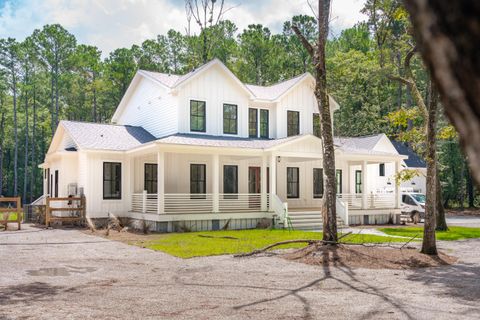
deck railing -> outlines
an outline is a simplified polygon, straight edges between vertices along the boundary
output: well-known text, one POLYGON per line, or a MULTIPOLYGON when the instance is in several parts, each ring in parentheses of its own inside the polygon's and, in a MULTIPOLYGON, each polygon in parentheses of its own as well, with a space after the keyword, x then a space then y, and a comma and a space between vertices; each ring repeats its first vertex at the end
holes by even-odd
MULTIPOLYGON (((164 212, 168 214, 173 213, 210 213, 215 212, 214 207, 214 195, 210 193, 204 194, 189 194, 172 193, 163 195, 164 207, 164 212)), ((218 212, 237 212, 262 211, 262 194, 218 194, 218 212)), ((131 209, 133 212, 152 213, 156 214, 158 209, 158 194, 134 193, 132 196, 132 204, 131 209)), ((269 197, 267 194, 265 205, 265 211, 268 207, 269 197)))
POLYGON ((395 208, 396 204, 396 193, 376 193, 366 194, 364 199, 363 194, 343 194, 337 194, 337 198, 343 202, 347 205, 349 209, 355 210, 362 209, 386 209, 395 208))

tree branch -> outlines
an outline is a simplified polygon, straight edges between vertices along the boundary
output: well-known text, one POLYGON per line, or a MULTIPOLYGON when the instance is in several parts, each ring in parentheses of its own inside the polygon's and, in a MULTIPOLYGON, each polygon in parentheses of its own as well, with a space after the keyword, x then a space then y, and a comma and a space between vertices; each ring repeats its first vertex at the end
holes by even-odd
POLYGON ((312 58, 313 58, 314 54, 314 48, 312 45, 305 37, 301 32, 299 28, 294 23, 291 28, 300 40, 302 44, 312 58))

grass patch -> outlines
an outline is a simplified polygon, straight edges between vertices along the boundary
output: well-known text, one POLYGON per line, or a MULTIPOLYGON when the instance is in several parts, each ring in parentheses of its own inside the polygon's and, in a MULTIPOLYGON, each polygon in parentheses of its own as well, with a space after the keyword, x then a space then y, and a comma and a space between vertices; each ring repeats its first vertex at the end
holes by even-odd
MULTIPOLYGON (((480 228, 460 227, 452 226, 454 227, 449 227, 449 231, 437 231, 436 236, 437 240, 441 240, 450 241, 464 239, 476 238, 480 238, 480 228)), ((404 228, 383 228, 377 229, 389 235, 401 236, 406 237, 412 237, 419 233, 418 239, 423 237, 423 227, 406 227, 404 228)))
MULTIPOLYGON (((162 251, 171 255, 182 258, 187 258, 216 255, 246 253, 280 241, 299 239, 322 239, 322 233, 318 232, 278 230, 256 230, 249 230, 213 231, 164 234, 141 243, 133 243, 150 249, 162 251)), ((405 239, 370 235, 350 235, 342 239, 343 242, 368 243, 387 242, 405 242, 405 239)), ((301 248, 307 244, 289 244, 277 247, 278 249, 283 248, 301 248)))
MULTIPOLYGON (((15 212, 13 212, 9 214, 8 222, 9 221, 17 221, 17 213, 15 212)), ((6 213, 3 212, 1 213, 0 214, 0 219, 3 220, 4 216, 2 216, 6 213)))

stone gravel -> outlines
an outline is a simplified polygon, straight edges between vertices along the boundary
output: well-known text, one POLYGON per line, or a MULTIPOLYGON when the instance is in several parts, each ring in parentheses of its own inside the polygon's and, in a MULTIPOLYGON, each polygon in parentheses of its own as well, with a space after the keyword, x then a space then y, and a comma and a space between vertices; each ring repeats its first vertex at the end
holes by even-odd
POLYGON ((438 244, 447 253, 459 257, 459 263, 445 267, 411 270, 386 270, 350 269, 343 267, 318 267, 285 260, 273 255, 245 258, 226 256, 196 258, 184 260, 161 253, 89 235, 77 230, 44 230, 27 226, 21 231, 0 232, 0 319, 259 319, 480 319, 480 240, 445 242, 438 244))

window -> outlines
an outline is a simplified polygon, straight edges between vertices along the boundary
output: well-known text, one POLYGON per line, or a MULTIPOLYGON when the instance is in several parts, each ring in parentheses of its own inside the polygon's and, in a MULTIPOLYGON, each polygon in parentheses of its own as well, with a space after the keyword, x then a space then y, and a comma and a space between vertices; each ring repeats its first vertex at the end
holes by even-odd
POLYGON ((258 135, 258 111, 257 109, 249 108, 249 137, 251 137, 256 138, 258 135))
POLYGON ((57 170, 55 170, 55 197, 58 197, 59 183, 59 171, 57 170))
POLYGON ((50 197, 51 195, 51 185, 50 172, 50 168, 48 168, 47 171, 47 193, 50 197))
POLYGON ((294 136, 299 134, 299 112, 295 111, 287 111, 287 135, 290 136, 294 136))
POLYGON ((158 178, 157 171, 157 164, 150 164, 146 163, 144 167, 144 190, 146 190, 148 194, 156 194, 158 189, 157 188, 157 176, 158 178))
POLYGON ((237 134, 237 105, 229 104, 224 104, 223 107, 223 130, 224 134, 237 134))
POLYGON ((206 105, 205 101, 201 101, 191 100, 190 103, 190 130, 192 131, 201 132, 205 132, 206 130, 206 105))
POLYGON ((316 198, 322 198, 323 196, 324 191, 323 178, 323 169, 319 168, 314 168, 313 171, 313 197, 316 198))
POLYGON ((318 137, 321 138, 321 129, 320 116, 318 113, 314 113, 313 116, 313 134, 318 137))
POLYGON ((103 199, 121 199, 121 163, 113 162, 103 162, 103 199))
POLYGON ((225 165, 224 168, 224 193, 229 193, 234 194, 238 193, 238 166, 234 165, 225 165))
POLYGON ((336 192, 337 194, 341 194, 342 192, 342 171, 341 169, 337 169, 336 172, 336 185, 337 189, 336 192))
MULTIPOLYGON (((190 164, 190 194, 206 194, 206 164, 190 164)), ((206 197, 203 195, 199 196, 191 196, 191 198, 196 199, 203 199, 206 197)))
POLYGON ((380 163, 379 166, 379 176, 385 176, 385 165, 384 163, 380 163))
POLYGON ((355 193, 360 194, 362 193, 362 171, 360 170, 356 170, 355 173, 355 193))
POLYGON ((287 167, 287 198, 299 198, 299 168, 297 167, 287 167))
POLYGON ((268 139, 269 137, 269 111, 264 109, 261 109, 260 112, 260 138, 263 138, 268 139))

